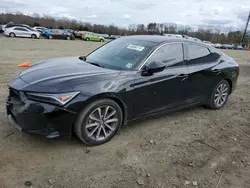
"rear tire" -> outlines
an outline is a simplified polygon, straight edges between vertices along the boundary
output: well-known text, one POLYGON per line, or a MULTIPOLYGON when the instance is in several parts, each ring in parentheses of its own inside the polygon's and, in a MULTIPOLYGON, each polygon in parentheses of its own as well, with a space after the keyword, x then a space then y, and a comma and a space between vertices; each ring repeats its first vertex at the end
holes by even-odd
POLYGON ((67 40, 71 40, 71 37, 69 36, 66 37, 67 40))
POLYGON ((206 106, 210 108, 215 110, 220 109, 225 105, 228 99, 231 89, 231 87, 227 80, 223 80, 219 82, 213 91, 209 99, 209 103, 206 106))
POLYGON ((15 33, 10 33, 9 36, 13 38, 16 37, 15 33))
POLYGON ((104 42, 104 40, 102 39, 100 39, 100 42, 104 42))
POLYGON ((53 38, 51 34, 50 36, 49 34, 48 39, 52 39, 53 38))
POLYGON ((119 105, 115 101, 108 99, 100 99, 93 102, 86 106, 79 114, 74 124, 74 131, 79 138, 82 142, 88 145, 99 145, 109 141, 109 140, 113 138, 119 129, 122 123, 123 118, 122 111, 119 105))
POLYGON ((90 41, 90 39, 88 38, 86 38, 86 41, 90 41))

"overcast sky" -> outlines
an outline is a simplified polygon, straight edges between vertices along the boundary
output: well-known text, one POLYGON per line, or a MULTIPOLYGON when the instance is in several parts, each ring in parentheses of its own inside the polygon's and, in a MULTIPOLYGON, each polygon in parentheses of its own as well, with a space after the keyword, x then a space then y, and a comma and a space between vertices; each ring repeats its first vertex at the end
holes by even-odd
POLYGON ((250 0, 0 0, 0 12, 15 12, 19 11, 25 14, 30 14, 34 13, 45 14, 52 16, 74 18, 74 19, 92 23, 107 24, 113 24, 121 26, 126 26, 133 24, 155 22, 160 23, 173 22, 181 24, 193 26, 202 25, 219 25, 227 27, 244 27, 250 8, 250 0))

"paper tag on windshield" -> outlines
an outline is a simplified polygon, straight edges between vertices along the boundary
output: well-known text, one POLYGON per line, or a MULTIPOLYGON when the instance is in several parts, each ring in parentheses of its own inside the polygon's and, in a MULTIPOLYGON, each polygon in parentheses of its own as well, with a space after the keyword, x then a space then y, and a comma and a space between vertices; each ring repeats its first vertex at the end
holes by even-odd
POLYGON ((130 45, 126 48, 139 51, 142 51, 145 47, 140 46, 136 45, 130 45))

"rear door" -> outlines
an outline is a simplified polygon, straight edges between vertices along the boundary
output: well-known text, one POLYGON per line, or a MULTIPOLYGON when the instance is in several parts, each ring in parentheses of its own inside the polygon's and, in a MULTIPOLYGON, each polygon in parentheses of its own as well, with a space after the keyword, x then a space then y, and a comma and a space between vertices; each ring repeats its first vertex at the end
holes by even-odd
POLYGON ((26 37, 27 35, 27 33, 25 32, 27 32, 24 28, 18 27, 17 26, 14 30, 15 35, 19 37, 26 37))
POLYGON ((187 59, 187 63, 189 72, 190 92, 191 97, 192 95, 193 101, 202 101, 206 100, 211 93, 217 82, 222 79, 222 74, 221 70, 215 69, 214 67, 219 64, 221 60, 220 55, 218 51, 212 51, 209 47, 195 43, 188 42, 187 44, 186 42, 187 59))
POLYGON ((13 29, 14 32, 17 37, 21 37, 22 35, 22 30, 19 30, 22 28, 17 28, 17 27, 13 29))

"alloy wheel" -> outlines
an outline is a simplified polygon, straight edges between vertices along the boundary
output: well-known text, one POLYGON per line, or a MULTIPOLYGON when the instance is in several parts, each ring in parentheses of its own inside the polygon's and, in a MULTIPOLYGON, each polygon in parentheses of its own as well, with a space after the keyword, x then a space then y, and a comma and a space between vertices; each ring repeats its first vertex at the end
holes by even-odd
POLYGON ((227 84, 223 83, 218 86, 214 95, 214 104, 218 107, 220 107, 224 105, 227 100, 228 96, 228 93, 229 89, 227 84))
POLYGON ((96 108, 92 111, 89 116, 85 128, 87 135, 89 138, 95 141, 100 141, 108 139, 110 136, 116 129, 119 124, 118 115, 116 110, 112 107, 108 105, 107 105, 96 108))

